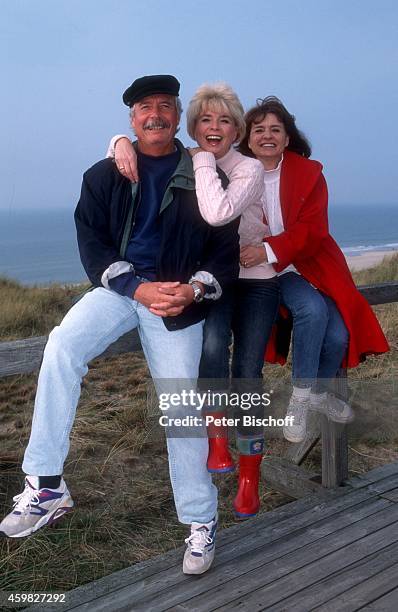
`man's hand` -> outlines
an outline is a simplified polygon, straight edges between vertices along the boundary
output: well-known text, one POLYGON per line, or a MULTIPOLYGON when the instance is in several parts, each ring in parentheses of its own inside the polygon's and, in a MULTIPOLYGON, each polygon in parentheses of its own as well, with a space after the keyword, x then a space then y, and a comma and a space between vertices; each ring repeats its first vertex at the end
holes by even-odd
POLYGON ((139 181, 137 165, 137 156, 131 141, 127 138, 121 138, 116 142, 115 149, 115 162, 120 173, 134 183, 139 181))
POLYGON ((243 267, 248 268, 259 264, 268 261, 266 251, 263 245, 261 246, 249 246, 251 245, 240 248, 240 262, 243 267))
POLYGON ((182 284, 178 282, 151 282, 140 284, 136 290, 133 298, 138 301, 148 308, 154 314, 162 317, 171 316, 176 316, 182 313, 185 307, 192 303, 193 299, 193 288, 188 284, 182 284))

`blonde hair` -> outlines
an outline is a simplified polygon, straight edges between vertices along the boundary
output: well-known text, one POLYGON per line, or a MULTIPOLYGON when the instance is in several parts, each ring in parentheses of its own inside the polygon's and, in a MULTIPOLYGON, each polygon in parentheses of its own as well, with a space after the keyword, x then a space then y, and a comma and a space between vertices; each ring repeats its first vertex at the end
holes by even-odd
POLYGON ((246 128, 244 117, 244 110, 238 97, 231 87, 227 84, 223 82, 211 84, 205 83, 198 88, 190 102, 187 111, 187 131, 191 138, 195 139, 195 130, 197 121, 201 113, 206 109, 217 112, 224 111, 231 115, 234 121, 238 133, 237 140, 241 140, 245 134, 246 128))

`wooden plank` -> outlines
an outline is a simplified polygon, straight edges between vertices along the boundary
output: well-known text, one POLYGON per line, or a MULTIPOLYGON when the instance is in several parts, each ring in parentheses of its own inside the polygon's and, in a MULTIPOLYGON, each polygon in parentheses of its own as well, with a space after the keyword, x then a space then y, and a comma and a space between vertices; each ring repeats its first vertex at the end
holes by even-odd
MULTIPOLYGON (((167 584, 167 588, 162 580, 156 584, 156 591, 152 588, 152 597, 141 601, 143 593, 141 592, 138 601, 135 597, 135 607, 139 610, 164 610, 193 595, 193 589, 199 593, 203 593, 198 602, 195 597, 195 606, 200 603, 199 609, 206 609, 209 599, 213 602, 217 592, 221 600, 216 603, 222 605, 226 589, 228 593, 237 579, 243 575, 244 583, 249 571, 258 567, 260 575, 269 573, 268 567, 264 567, 264 563, 271 563, 271 568, 275 560, 285 555, 302 547, 296 559, 299 566, 303 564, 304 547, 311 541, 320 540, 323 546, 317 545, 313 551, 318 556, 324 545, 325 536, 334 531, 339 530, 347 524, 351 525, 363 517, 371 513, 377 516, 374 511, 384 507, 379 503, 383 500, 376 500, 375 506, 365 505, 326 520, 321 520, 310 528, 294 533, 285 534, 280 540, 275 532, 278 526, 271 529, 270 535, 264 537, 263 531, 255 535, 255 539, 249 543, 243 533, 240 540, 236 542, 236 550, 232 558, 228 551, 221 556, 217 552, 216 561, 211 572, 204 578, 198 586, 190 584, 167 584), (215 584, 220 584, 219 589, 208 591, 215 584), (164 588, 159 592, 159 586, 164 588)), ((365 535, 376 522, 372 521, 361 531, 365 535)))
POLYGON ((346 482, 353 488, 360 488, 369 486, 371 483, 375 483, 385 479, 392 478, 396 475, 398 475, 398 460, 373 469, 370 471, 360 475, 351 478, 346 482))
MULTIPOLYGON (((155 575, 174 566, 181 568, 181 560, 185 547, 181 547, 176 550, 171 551, 139 563, 72 590, 68 594, 68 610, 84 602, 88 602, 111 591, 155 575)), ((243 531, 247 533, 252 532, 256 534, 266 528, 283 521, 292 524, 295 516, 307 512, 312 513, 313 507, 328 499, 332 505, 335 497, 334 491, 326 491, 326 497, 322 494, 322 501, 318 496, 314 495, 304 499, 293 501, 274 510, 260 515, 253 519, 240 523, 222 531, 217 538, 217 552, 226 544, 237 543, 243 531)), ((361 490, 361 496, 350 503, 356 503, 368 497, 361 490)), ((53 610, 59 610, 59 603, 53 610)), ((47 605, 45 610, 52 610, 47 605)), ((38 610, 35 606, 31 610, 38 610)))
MULTIPOLYGON (((129 605, 135 610, 161 610, 166 609, 181 600, 187 600, 186 592, 192 597, 192 590, 199 593, 208 591, 209 586, 231 580, 233 576, 233 571, 230 564, 226 564, 226 551, 218 551, 214 570, 199 579, 189 579, 182 574, 180 564, 176 567, 169 568, 149 580, 144 580, 121 589, 115 590, 98 600, 93 600, 77 607, 79 611, 96 612, 108 610, 119 610, 129 605)), ((372 514, 374 515, 387 504, 394 505, 384 500, 376 500, 372 502, 355 509, 351 514, 340 518, 341 524, 337 519, 333 519, 333 525, 323 524, 318 527, 318 531, 311 531, 310 535, 306 533, 301 536, 301 546, 307 545, 309 537, 314 539, 321 538, 334 529, 340 529, 341 525, 350 524, 363 517, 372 514)), ((255 551, 248 552, 244 564, 233 564, 239 574, 248 571, 248 563, 252 566, 264 565, 264 549, 260 546, 255 556, 255 551)), ((299 543, 282 541, 278 544, 282 547, 280 551, 275 550, 268 545, 266 551, 267 559, 271 560, 290 550, 295 550, 299 543)))
POLYGON ((269 458, 265 457, 261 466, 261 472, 266 485, 291 497, 300 498, 312 493, 322 494, 323 489, 320 483, 313 479, 319 477, 315 472, 311 472, 300 467, 283 458, 273 457, 269 458))
MULTIPOLYGON (((272 542, 301 533, 303 529, 320 521, 323 525, 333 514, 356 508, 372 499, 377 501, 378 494, 368 490, 370 485, 354 490, 326 491, 324 496, 312 496, 311 500, 305 499, 293 502, 270 513, 270 521, 267 513, 260 516, 255 520, 235 526, 221 533, 218 542, 214 568, 244 554, 251 556, 256 548, 260 550, 265 546, 267 551, 272 542), (281 514, 282 520, 276 518, 281 514)), ((68 592, 66 610, 78 608, 83 603, 88 611, 93 602, 109 593, 119 591, 125 587, 139 588, 136 583, 147 584, 151 582, 158 585, 168 572, 175 572, 174 576, 177 581, 187 579, 181 573, 181 561, 184 547, 120 571, 68 592)), ((390 489, 398 486, 398 475, 393 475, 379 482, 379 489, 390 489)), ((386 500, 382 500, 383 504, 393 505, 386 500)), ((54 606, 53 610, 60 610, 59 606, 54 606)))
POLYGON ((362 608, 362 612, 396 612, 398 608, 398 589, 393 589, 392 591, 380 598, 370 604, 367 605, 362 608))
MULTIPOLYGON (((262 610, 265 603, 269 607, 276 604, 331 574, 380 551, 398 540, 398 514, 394 505, 379 513, 378 520, 373 516, 323 539, 321 547, 318 542, 275 561, 270 564, 234 580, 228 592, 223 594, 224 603, 216 609, 223 610, 262 610)), ((212 590, 209 594, 213 605, 215 598, 212 590)), ((191 604, 190 610, 196 610, 191 604)))
MULTIPOLYGON (((322 454, 322 485, 325 487, 333 487, 340 486, 348 477, 348 443, 346 429, 344 425, 332 422, 322 415, 321 420, 322 454)), ((346 369, 340 368, 334 380, 334 393, 345 401, 349 400, 349 393, 346 369)))
MULTIPOLYGON (((47 342, 47 336, 41 336, 18 341, 0 343, 0 377, 18 374, 25 374, 34 372, 40 367, 44 349, 47 342)), ((123 353, 142 350, 137 330, 133 330, 119 339, 109 346, 107 350, 97 357, 101 359, 111 356, 123 353)))
POLYGON ((331 422, 325 415, 321 415, 322 447, 322 485, 325 487, 336 487, 341 485, 348 477, 348 448, 346 426, 342 424, 331 422))
POLYGON ((398 281, 393 281, 391 282, 386 282, 381 284, 367 285, 359 286, 358 289, 371 305, 376 305, 390 303, 398 301, 398 281))
MULTIPOLYGON (((394 587, 398 587, 398 547, 396 543, 382 551, 370 556, 367 561, 356 563, 340 572, 336 573, 288 598, 283 600, 282 604, 285 609, 291 609, 295 612, 307 612, 316 608, 316 612, 352 612, 382 596, 394 587)), ((270 612, 277 612, 281 610, 281 603, 266 609, 270 612)))
POLYGON ((0 343, 0 377, 16 374, 31 373, 40 367, 44 348, 47 341, 47 336, 41 336, 23 340, 19 340, 11 342, 4 342, 0 343))
POLYGON ((398 503, 398 488, 396 488, 381 495, 381 497, 382 497, 391 501, 398 503))
POLYGON ((272 544, 268 543, 245 554, 232 562, 226 558, 221 559, 213 570, 200 580, 190 581, 181 581, 177 584, 170 584, 166 576, 166 582, 156 582, 156 590, 152 584, 141 591, 138 596, 134 592, 134 609, 143 611, 160 612, 188 602, 187 606, 194 602, 194 610, 198 604, 198 596, 200 596, 200 607, 206 608, 206 603, 213 602, 213 589, 220 590, 221 598, 233 588, 235 579, 247 574, 254 569, 264 568, 264 564, 269 563, 299 549, 304 550, 309 543, 317 541, 323 542, 325 536, 345 526, 349 526, 370 515, 376 516, 382 508, 380 499, 370 504, 365 504, 351 512, 338 517, 334 517, 329 522, 325 522, 310 530, 306 530, 292 537, 282 539, 272 544))
MULTIPOLYGON (((8 342, 0 343, 0 377, 18 374, 32 373, 40 367, 43 351, 47 340, 47 336, 43 336, 8 342)), ((357 287, 371 305, 394 302, 398 301, 398 282, 395 281, 386 283, 374 285, 357 287)), ((112 355, 141 350, 141 347, 136 329, 114 343, 111 348, 104 352, 100 357, 106 357, 112 355)))

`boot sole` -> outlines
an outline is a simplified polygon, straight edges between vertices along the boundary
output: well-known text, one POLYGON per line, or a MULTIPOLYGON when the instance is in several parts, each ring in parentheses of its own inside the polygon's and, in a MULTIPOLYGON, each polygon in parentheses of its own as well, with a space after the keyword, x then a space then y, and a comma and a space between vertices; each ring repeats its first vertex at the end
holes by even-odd
POLYGON ((226 473, 235 471, 235 466, 230 466, 232 467, 220 468, 212 468, 214 469, 207 468, 207 471, 210 473, 226 473))
POLYGON ((254 513, 248 514, 244 513, 240 513, 234 510, 234 516, 236 521, 244 521, 246 520, 254 517, 257 516, 258 512, 258 511, 254 513))

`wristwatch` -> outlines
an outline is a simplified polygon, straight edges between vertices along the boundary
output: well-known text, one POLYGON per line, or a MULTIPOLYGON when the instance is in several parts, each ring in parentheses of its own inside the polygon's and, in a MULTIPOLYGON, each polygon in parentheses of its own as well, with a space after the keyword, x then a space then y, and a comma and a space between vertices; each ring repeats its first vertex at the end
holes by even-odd
POLYGON ((201 288, 199 284, 195 281, 190 281, 189 283, 192 287, 194 294, 193 301, 197 303, 199 303, 203 300, 203 296, 201 288))

